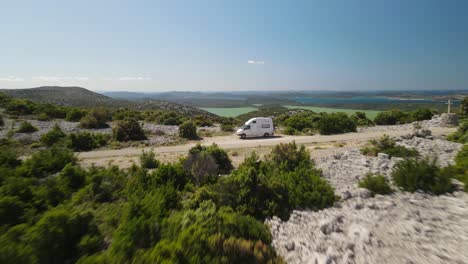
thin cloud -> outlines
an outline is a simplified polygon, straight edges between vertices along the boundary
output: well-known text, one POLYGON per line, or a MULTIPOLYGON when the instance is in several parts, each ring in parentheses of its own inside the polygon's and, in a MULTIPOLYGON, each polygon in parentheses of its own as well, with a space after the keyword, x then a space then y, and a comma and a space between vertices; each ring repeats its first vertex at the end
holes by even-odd
POLYGON ((6 77, 0 77, 0 81, 9 82, 21 82, 25 80, 22 78, 17 77, 13 76, 10 76, 6 77))
POLYGON ((125 76, 127 77, 122 77, 118 78, 118 80, 123 81, 148 81, 153 79, 150 77, 135 77, 125 76))
POLYGON ((264 63, 266 62, 262 61, 248 60, 247 63, 250 64, 254 64, 261 65, 266 64, 264 63))

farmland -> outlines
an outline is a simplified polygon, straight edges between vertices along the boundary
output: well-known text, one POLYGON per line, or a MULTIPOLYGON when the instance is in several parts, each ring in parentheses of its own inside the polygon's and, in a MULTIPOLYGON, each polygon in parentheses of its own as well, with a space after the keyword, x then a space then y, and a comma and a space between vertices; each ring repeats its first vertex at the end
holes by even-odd
POLYGON ((363 112, 365 112, 367 117, 371 119, 374 119, 377 114, 382 111, 372 110, 363 110, 349 109, 329 108, 325 107, 305 106, 295 106, 285 105, 286 108, 293 109, 304 109, 313 111, 318 113, 321 112, 331 113, 334 112, 343 112, 349 114, 353 114, 358 111, 363 112))

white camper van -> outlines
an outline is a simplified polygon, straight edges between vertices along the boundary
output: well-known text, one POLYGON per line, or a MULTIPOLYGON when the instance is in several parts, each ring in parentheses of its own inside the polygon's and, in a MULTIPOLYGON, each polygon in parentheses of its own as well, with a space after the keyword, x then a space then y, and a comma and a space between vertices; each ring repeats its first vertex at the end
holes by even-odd
POLYGON ((258 137, 262 136, 266 137, 273 136, 274 134, 274 129, 273 122, 272 118, 257 117, 249 120, 238 130, 237 130, 236 134, 242 138, 253 137, 258 137))

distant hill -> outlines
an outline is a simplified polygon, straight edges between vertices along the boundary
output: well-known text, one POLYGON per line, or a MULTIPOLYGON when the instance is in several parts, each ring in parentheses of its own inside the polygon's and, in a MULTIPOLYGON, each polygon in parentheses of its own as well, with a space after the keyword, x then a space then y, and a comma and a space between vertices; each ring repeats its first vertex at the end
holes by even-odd
POLYGON ((0 89, 0 92, 16 98, 28 99, 35 102, 44 103, 48 103, 56 105, 79 107, 91 107, 102 106, 116 108, 121 107, 125 107, 142 110, 170 110, 188 116, 200 114, 216 117, 218 116, 200 109, 181 104, 159 100, 152 99, 133 101, 124 99, 112 98, 105 95, 94 92, 81 87, 44 86, 42 87, 23 89, 0 89))
POLYGON ((109 106, 120 103, 124 103, 125 101, 113 99, 104 95, 93 92, 84 88, 78 87, 43 86, 43 87, 25 89, 0 89, 0 92, 4 93, 13 97, 27 99, 35 102, 46 103, 65 106, 85 107, 102 106, 109 106))

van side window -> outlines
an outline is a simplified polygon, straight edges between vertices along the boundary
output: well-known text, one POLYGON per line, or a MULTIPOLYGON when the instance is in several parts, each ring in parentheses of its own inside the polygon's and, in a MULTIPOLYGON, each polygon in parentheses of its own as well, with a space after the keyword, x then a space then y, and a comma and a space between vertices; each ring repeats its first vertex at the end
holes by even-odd
POLYGON ((250 129, 250 125, 246 125, 246 127, 245 125, 243 129, 246 130, 250 129))
POLYGON ((262 124, 262 128, 270 128, 270 124, 262 124))
POLYGON ((256 123, 256 120, 255 120, 251 123, 256 123))

